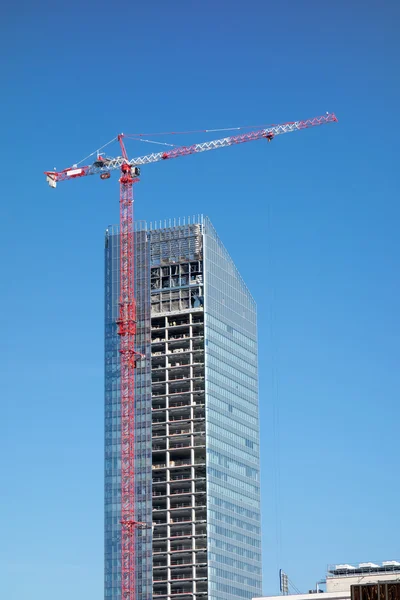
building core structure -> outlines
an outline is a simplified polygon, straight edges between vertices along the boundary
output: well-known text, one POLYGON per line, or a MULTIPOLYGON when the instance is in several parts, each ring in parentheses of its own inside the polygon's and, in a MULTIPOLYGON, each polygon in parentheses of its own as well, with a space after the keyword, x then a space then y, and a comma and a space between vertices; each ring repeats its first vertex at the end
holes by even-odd
MULTIPOLYGON (((138 222, 135 227, 135 283, 137 310, 136 350, 140 355, 135 372, 135 516, 145 527, 136 529, 136 600, 179 598, 183 600, 230 600, 260 596, 261 578, 260 483, 256 305, 236 267, 208 219, 200 216, 154 224, 138 222)), ((116 226, 106 230, 105 250, 105 600, 121 599, 121 556, 120 359, 117 326, 119 303, 119 232, 116 226)))

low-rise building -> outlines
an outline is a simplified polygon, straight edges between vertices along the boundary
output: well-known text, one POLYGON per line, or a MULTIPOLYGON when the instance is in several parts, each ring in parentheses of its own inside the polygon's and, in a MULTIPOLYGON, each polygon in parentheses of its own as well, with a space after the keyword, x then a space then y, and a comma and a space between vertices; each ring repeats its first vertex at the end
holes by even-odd
POLYGON ((326 577, 326 593, 332 593, 347 592, 350 598, 350 586, 357 584, 364 584, 372 582, 387 581, 394 581, 400 579, 400 561, 385 561, 379 564, 371 562, 359 563, 358 565, 354 564, 349 564, 329 565, 326 577))
MULTIPOLYGON (((314 593, 317 594, 317 592, 311 592, 303 594, 289 594, 285 596, 280 595, 278 596, 268 596, 257 598, 253 598, 253 600, 282 600, 282 598, 286 598, 289 600, 310 600, 310 596, 314 593)), ((323 600, 350 600, 350 590, 347 592, 335 592, 331 593, 325 592, 321 592, 321 595, 323 595, 323 600)))
MULTIPOLYGON (((310 600, 310 595, 315 594, 322 594, 321 600, 351 600, 351 587, 357 585, 384 582, 389 582, 400 581, 400 562, 393 560, 391 561, 385 561, 379 564, 370 562, 355 564, 340 564, 328 566, 326 578, 323 582, 326 587, 326 591, 322 591, 317 584, 317 589, 313 589, 305 594, 283 594, 287 600, 310 600)), ((282 595, 277 596, 268 596, 252 599, 255 600, 282 600, 282 595)))

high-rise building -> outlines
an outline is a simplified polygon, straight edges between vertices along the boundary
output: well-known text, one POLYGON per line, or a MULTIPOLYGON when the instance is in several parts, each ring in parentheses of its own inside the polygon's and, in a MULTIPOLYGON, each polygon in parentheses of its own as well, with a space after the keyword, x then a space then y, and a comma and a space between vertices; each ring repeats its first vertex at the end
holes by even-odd
MULTIPOLYGON (((135 279, 137 310, 136 350, 143 356, 137 363, 135 393, 135 518, 149 526, 136 530, 137 600, 166 599, 178 597, 182 600, 229 600, 261 596, 261 557, 256 305, 236 267, 207 218, 194 218, 153 224, 138 223, 135 232, 135 279)), ((116 323, 119 297, 119 228, 111 227, 106 232, 105 271, 105 599, 111 600, 121 597, 120 513, 120 356, 116 323)))

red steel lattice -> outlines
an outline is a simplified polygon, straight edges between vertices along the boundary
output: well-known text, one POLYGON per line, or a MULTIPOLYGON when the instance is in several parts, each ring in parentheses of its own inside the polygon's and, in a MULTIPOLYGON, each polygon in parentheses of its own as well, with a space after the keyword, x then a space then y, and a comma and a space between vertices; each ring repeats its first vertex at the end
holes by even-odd
POLYGON ((133 219, 133 184, 135 180, 131 174, 131 169, 126 163, 121 166, 120 189, 120 290, 118 328, 118 334, 120 338, 120 348, 121 424, 121 595, 124 600, 136 600, 135 573, 135 479, 134 450, 135 438, 135 407, 134 403, 135 369, 135 357, 136 309, 134 282, 134 242, 133 219))

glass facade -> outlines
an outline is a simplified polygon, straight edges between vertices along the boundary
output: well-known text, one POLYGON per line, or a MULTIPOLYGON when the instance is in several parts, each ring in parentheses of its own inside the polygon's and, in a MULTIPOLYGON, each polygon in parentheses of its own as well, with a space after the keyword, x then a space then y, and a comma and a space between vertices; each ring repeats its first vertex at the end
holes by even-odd
POLYGON ((217 235, 209 219, 204 219, 205 302, 206 436, 207 470, 207 536, 208 558, 208 600, 230 600, 234 598, 250 598, 261 595, 261 536, 259 462, 259 442, 256 305, 233 262, 217 235))
MULTIPOLYGON (((119 343, 116 323, 119 307, 119 241, 118 228, 112 227, 106 230, 105 245, 105 599, 121 598, 121 506, 120 415, 120 366, 119 343)), ((150 346, 150 274, 149 270, 150 246, 146 230, 142 231, 139 222, 135 237, 135 285, 137 305, 137 322, 136 351, 144 357, 137 362, 135 375, 135 517, 137 521, 150 524, 148 528, 135 530, 137 550, 136 556, 137 600, 150 600, 152 596, 152 539, 151 528, 152 512, 151 489, 151 393, 150 346)))
MULTIPOLYGON (((136 349, 143 355, 136 368, 135 462, 136 518, 153 526, 137 532, 137 600, 168 599, 178 594, 181 600, 226 600, 255 597, 261 595, 261 560, 256 313, 255 303, 208 219, 197 218, 147 225, 140 222, 135 235, 135 277, 138 318, 136 349)), ((106 233, 105 270, 105 599, 120 598, 121 575, 120 556, 120 461, 119 344, 115 323, 118 313, 119 287, 119 241, 117 228, 109 228, 106 233)))
POLYGON ((105 598, 117 598, 120 594, 121 578, 120 541, 120 461, 119 457, 120 447, 120 375, 119 342, 117 331, 116 321, 118 314, 119 286, 119 236, 107 231, 105 241, 105 488, 104 492, 105 504, 105 598))

